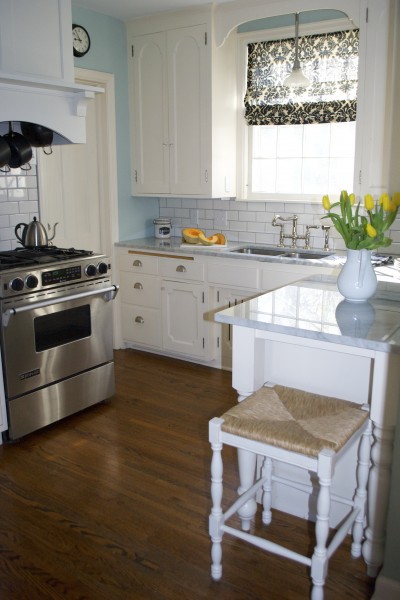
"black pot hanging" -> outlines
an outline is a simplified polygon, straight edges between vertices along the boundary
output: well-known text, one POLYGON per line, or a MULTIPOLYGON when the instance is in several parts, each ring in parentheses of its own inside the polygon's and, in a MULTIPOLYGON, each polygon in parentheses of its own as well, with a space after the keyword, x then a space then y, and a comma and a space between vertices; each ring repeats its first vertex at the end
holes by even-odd
POLYGON ((9 161, 11 157, 11 150, 9 145, 6 139, 5 140, 3 136, 0 136, 0 168, 4 167, 4 166, 8 165, 9 161))
POLYGON ((9 145, 11 151, 11 155, 10 159, 8 163, 11 168, 18 168, 27 163, 31 160, 32 156, 32 148, 30 144, 26 138, 21 134, 17 132, 13 131, 11 122, 9 122, 9 132, 3 136, 9 145))
POLYGON ((26 122, 21 122, 20 124, 22 133, 29 142, 33 147, 39 147, 43 148, 47 147, 51 147, 53 140, 53 131, 47 127, 37 124, 26 122))

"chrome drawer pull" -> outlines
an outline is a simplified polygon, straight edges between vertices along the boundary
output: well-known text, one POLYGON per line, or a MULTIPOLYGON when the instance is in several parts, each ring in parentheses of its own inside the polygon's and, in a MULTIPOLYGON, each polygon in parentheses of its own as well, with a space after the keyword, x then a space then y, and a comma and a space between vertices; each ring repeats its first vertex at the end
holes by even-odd
POLYGON ((186 269, 184 265, 178 265, 176 269, 177 272, 185 273, 186 271, 186 269))
POLYGON ((142 290, 143 289, 143 285, 139 282, 136 282, 134 285, 134 289, 138 289, 142 290))
POLYGON ((133 264, 134 267, 141 267, 143 266, 141 261, 137 259, 137 260, 134 261, 133 264))
POLYGON ((144 322, 144 321, 143 317, 139 316, 138 316, 135 318, 135 322, 141 324, 145 323, 144 322))

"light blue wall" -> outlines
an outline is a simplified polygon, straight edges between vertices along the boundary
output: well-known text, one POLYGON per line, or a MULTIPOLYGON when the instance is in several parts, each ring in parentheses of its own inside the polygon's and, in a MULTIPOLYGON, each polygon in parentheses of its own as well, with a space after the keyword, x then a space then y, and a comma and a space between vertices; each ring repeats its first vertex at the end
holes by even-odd
MULTIPOLYGON (((292 26, 294 32, 294 14, 287 15, 283 15, 250 21, 239 26, 238 29, 238 33, 269 29, 292 26)), ((325 9, 320 9, 318 10, 306 11, 299 14, 299 25, 306 23, 310 23, 334 19, 345 18, 346 16, 343 12, 335 10, 325 9)))
POLYGON ((91 48, 87 55, 81 58, 75 58, 75 66, 92 70, 113 73, 115 78, 116 130, 118 193, 119 239, 123 240, 143 237, 154 234, 153 219, 159 216, 159 199, 147 198, 132 198, 131 192, 129 121, 128 88, 128 74, 126 33, 125 24, 119 20, 108 17, 95 12, 72 6, 73 22, 84 26, 89 32, 91 39, 91 48))

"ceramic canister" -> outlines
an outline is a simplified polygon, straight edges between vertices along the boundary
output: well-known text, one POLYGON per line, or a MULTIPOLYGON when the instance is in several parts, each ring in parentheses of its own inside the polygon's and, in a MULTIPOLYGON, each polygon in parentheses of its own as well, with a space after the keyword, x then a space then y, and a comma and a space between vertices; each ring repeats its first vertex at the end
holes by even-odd
POLYGON ((155 228, 155 238, 169 238, 171 235, 171 222, 170 218, 158 218, 153 221, 155 228))

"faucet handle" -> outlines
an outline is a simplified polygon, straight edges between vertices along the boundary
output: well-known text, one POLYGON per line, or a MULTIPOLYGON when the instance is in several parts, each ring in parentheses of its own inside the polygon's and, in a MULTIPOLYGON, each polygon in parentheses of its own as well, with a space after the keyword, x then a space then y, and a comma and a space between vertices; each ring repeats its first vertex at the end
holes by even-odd
POLYGON ((275 226, 277 225, 277 220, 282 218, 281 217, 279 214, 275 214, 272 221, 272 225, 275 226))
POLYGON ((324 246, 323 250, 325 251, 329 251, 330 250, 329 245, 329 236, 330 226, 328 225, 321 225, 322 230, 323 230, 325 235, 324 242, 324 246))
POLYGON ((304 248, 308 250, 309 248, 310 250, 310 229, 314 228, 318 228, 318 226, 316 225, 306 225, 305 244, 304 248))

